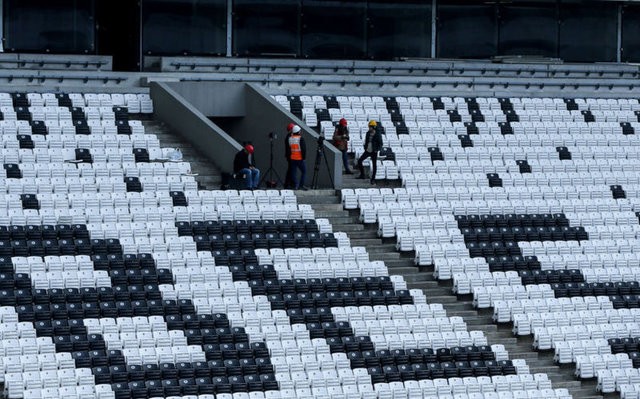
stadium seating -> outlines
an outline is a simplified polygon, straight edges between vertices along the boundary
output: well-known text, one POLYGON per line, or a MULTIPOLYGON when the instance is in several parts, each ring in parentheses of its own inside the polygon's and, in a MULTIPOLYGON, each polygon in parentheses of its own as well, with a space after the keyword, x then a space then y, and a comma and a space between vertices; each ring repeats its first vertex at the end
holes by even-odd
POLYGON ((161 149, 157 137, 147 133, 135 114, 152 112, 152 104, 146 95, 0 94, 3 164, 7 175, 0 180, 0 378, 8 398, 140 398, 173 397, 243 399, 306 397, 357 398, 414 398, 430 396, 465 398, 570 398, 566 389, 553 389, 545 374, 531 374, 524 360, 510 359, 502 344, 489 345, 483 333, 469 330, 461 317, 448 317, 441 304, 428 304, 421 290, 410 290, 401 276, 390 276, 383 262, 371 261, 363 247, 352 247, 345 233, 334 232, 326 219, 317 219, 309 206, 297 204, 293 191, 199 191, 187 163, 168 160, 170 149, 161 149))
MULTIPOLYGON (((512 322, 515 335, 533 335, 535 348, 554 351, 559 363, 576 363, 576 375, 582 378, 599 377, 602 392, 620 391, 624 397, 638 397, 640 385, 630 379, 631 357, 611 350, 610 340, 630 340, 638 336, 639 279, 640 261, 638 175, 640 168, 640 141, 635 137, 640 124, 640 105, 636 99, 345 97, 299 96, 303 115, 318 115, 318 129, 328 133, 340 117, 348 119, 353 137, 351 144, 356 157, 362 150, 361 136, 369 119, 377 119, 386 128, 385 143, 392 149, 402 188, 343 189, 341 198, 346 209, 358 209, 363 223, 376 223, 380 237, 395 237, 399 251, 416 251, 416 265, 434 265, 436 278, 453 281, 456 294, 472 294, 477 308, 493 308, 496 323, 512 322)), ((292 102, 292 96, 278 99, 281 103, 292 102)))

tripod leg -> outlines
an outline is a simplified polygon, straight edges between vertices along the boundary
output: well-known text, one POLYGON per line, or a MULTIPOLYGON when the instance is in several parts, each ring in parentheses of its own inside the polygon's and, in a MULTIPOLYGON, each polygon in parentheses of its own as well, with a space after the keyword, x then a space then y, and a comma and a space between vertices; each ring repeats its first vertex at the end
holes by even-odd
POLYGON ((281 178, 276 170, 272 168, 272 171, 276 178, 276 181, 281 185, 283 185, 283 182, 281 178))
POLYGON ((318 183, 319 171, 321 162, 322 152, 318 147, 316 154, 316 158, 314 164, 314 171, 312 179, 311 187, 316 190, 318 183))
POLYGON ((277 171, 272 167, 270 167, 263 175, 259 184, 261 185, 266 181, 274 181, 273 177, 275 174, 275 180, 277 184, 281 185, 283 184, 281 179, 277 171))
POLYGON ((325 150, 323 147, 322 153, 323 151, 323 156, 325 163, 326 170, 328 174, 331 184, 331 188, 334 188, 335 186, 334 180, 332 174, 331 175, 331 170, 329 166, 329 162, 327 157, 326 156, 325 150))
POLYGON ((314 167, 314 173, 312 183, 312 188, 316 189, 318 187, 319 173, 323 157, 325 166, 327 172, 331 183, 332 189, 335 185, 333 177, 330 172, 329 162, 325 152, 325 148, 323 146, 321 149, 319 148, 317 153, 316 160, 314 167))
POLYGON ((273 174, 276 178, 276 185, 284 185, 278 173, 273 166, 274 156, 274 148, 273 138, 270 138, 270 158, 269 167, 264 173, 259 183, 260 187, 267 179, 267 182, 273 182, 273 174))

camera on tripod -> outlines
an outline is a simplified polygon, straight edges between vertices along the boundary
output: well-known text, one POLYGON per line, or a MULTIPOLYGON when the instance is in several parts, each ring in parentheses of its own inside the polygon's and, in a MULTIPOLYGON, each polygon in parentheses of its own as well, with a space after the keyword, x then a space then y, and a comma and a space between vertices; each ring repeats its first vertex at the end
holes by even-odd
POLYGON ((329 178, 331 183, 332 188, 334 186, 333 179, 330 172, 329 163, 326 156, 324 144, 325 138, 324 134, 320 134, 317 139, 316 157, 314 165, 314 171, 312 179, 312 188, 316 189, 318 186, 319 173, 321 166, 322 161, 324 158, 324 163, 326 170, 329 174, 329 178))
POLYGON ((269 167, 262 176, 261 185, 264 184, 268 188, 277 188, 278 184, 282 184, 280 177, 274 167, 274 140, 277 139, 277 134, 273 131, 268 133, 269 142, 270 146, 270 150, 269 167))

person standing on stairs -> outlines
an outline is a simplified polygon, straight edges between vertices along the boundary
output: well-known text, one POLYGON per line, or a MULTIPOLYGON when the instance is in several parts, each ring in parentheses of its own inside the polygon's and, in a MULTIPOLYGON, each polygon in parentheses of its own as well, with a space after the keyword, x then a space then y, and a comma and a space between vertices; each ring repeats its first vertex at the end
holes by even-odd
POLYGON ((257 189, 260 179, 260 170, 255 166, 254 149, 253 145, 249 144, 245 144, 242 150, 237 153, 234 159, 234 172, 235 174, 244 176, 246 184, 246 188, 250 190, 257 189))
POLYGON ((309 190, 304 184, 306 176, 306 147, 304 139, 301 134, 301 129, 298 125, 294 125, 291 130, 291 133, 286 137, 285 144, 285 150, 286 158, 290 164, 290 179, 295 189, 309 190), (296 169, 299 169, 301 173, 300 180, 296 181, 296 169))
POLYGON ((345 118, 341 118, 339 122, 336 126, 333 136, 333 143, 336 148, 341 151, 343 164, 345 170, 344 174, 352 174, 352 170, 351 172, 348 161, 348 152, 349 130, 347 126, 347 121, 345 118))
POLYGON ((365 179, 364 167, 363 164, 364 160, 370 157, 372 164, 372 171, 370 179, 370 184, 375 184, 375 178, 377 170, 377 162, 378 152, 382 149, 383 143, 381 131, 377 127, 378 123, 374 120, 370 120, 368 124, 369 128, 365 136, 364 145, 364 152, 358 160, 357 165, 360 172, 358 179, 365 179))

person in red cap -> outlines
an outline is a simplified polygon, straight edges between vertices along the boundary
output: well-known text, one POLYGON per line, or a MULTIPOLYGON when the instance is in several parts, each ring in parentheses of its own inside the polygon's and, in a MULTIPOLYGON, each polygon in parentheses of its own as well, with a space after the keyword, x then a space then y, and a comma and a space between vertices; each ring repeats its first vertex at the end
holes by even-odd
POLYGON ((255 166, 254 149, 253 145, 249 143, 246 143, 241 151, 237 153, 234 159, 234 173, 237 175, 241 175, 245 178, 246 184, 246 188, 252 190, 258 188, 260 177, 260 170, 255 166))
POLYGON ((349 131, 347 125, 347 121, 345 118, 341 118, 335 128, 333 136, 333 143, 336 148, 341 151, 343 164, 345 170, 344 174, 352 174, 352 171, 350 169, 348 161, 348 151, 349 131))

